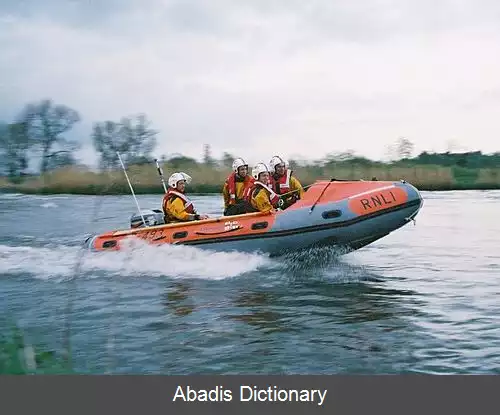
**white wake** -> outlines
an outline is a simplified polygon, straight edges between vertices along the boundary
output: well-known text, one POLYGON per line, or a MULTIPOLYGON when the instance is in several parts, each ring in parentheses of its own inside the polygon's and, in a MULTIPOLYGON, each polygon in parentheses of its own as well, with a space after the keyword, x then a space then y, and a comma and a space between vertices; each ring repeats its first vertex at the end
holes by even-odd
POLYGON ((161 246, 152 246, 136 240, 132 245, 120 251, 96 253, 82 250, 78 247, 59 246, 53 247, 27 247, 0 245, 0 274, 29 274, 36 278, 45 279, 64 279, 74 275, 75 266, 79 258, 83 253, 80 271, 87 277, 107 275, 114 276, 166 276, 174 278, 224 279, 238 276, 253 271, 270 263, 270 259, 264 255, 230 252, 214 252, 186 246, 165 245, 161 246))

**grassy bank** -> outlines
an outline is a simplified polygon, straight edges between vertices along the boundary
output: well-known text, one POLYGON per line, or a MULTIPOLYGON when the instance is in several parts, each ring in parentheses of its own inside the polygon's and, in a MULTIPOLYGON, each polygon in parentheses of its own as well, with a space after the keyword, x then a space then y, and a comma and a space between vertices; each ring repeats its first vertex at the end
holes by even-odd
MULTIPOLYGON (((319 179, 335 179, 370 180, 374 177, 380 180, 398 180, 403 179, 411 183, 421 190, 460 190, 483 189, 500 189, 500 169, 470 168, 421 165, 388 164, 376 163, 372 165, 358 165, 346 163, 339 163, 329 166, 296 166, 293 170, 303 185, 308 185, 319 179)), ((129 194, 130 190, 122 171, 99 173, 80 168, 66 168, 51 172, 42 177, 31 177, 18 184, 13 184, 4 179, 0 179, 0 190, 5 191, 36 194, 129 194)), ((163 166, 166 179, 174 171, 185 171, 194 179, 189 187, 189 193, 220 193, 225 179, 230 172, 228 169, 212 167, 200 164, 185 166, 163 166)), ((128 174, 137 194, 148 194, 163 193, 163 189, 155 168, 150 165, 130 166, 128 174)))

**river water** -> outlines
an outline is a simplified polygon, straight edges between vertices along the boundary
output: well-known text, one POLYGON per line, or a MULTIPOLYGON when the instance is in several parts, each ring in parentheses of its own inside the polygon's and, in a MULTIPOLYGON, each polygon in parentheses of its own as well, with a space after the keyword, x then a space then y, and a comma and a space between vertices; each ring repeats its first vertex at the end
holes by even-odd
MULTIPOLYGON (((129 196, 38 196, 14 194, 0 194, 0 329, 4 334, 14 322, 22 329, 28 342, 60 353, 67 337, 66 322, 70 322, 73 366, 79 373, 245 374, 426 373, 500 373, 500 191, 462 191, 458 192, 423 192, 424 204, 415 225, 411 223, 367 247, 339 258, 330 250, 318 250, 280 259, 254 254, 207 252, 194 247, 171 246, 151 247, 137 244, 125 252, 83 253, 79 246, 86 234, 127 227, 135 205, 129 196), (70 314, 66 311, 69 300, 73 303, 70 314)), ((222 211, 221 196, 193 197, 198 210, 214 215, 222 211)), ((159 207, 162 195, 138 196, 142 208, 159 207)))

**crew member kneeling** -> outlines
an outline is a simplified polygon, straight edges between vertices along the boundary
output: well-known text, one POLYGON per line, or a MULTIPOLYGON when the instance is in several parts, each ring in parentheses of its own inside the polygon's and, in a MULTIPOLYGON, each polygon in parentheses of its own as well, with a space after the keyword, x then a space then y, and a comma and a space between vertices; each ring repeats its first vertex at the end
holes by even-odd
POLYGON ((255 179, 254 186, 250 192, 250 202, 255 210, 266 213, 275 211, 276 208, 281 205, 281 201, 278 195, 269 187, 270 181, 270 174, 265 163, 259 163, 252 169, 252 175, 255 179))
POLYGON ((196 212, 192 203, 185 194, 185 186, 191 182, 191 177, 185 173, 181 172, 178 172, 171 175, 168 180, 168 190, 163 199, 162 207, 165 217, 165 223, 180 222, 190 221, 203 219, 207 219, 208 215, 203 214, 201 215, 196 212))
POLYGON ((253 186, 253 178, 248 173, 248 166, 242 158, 238 158, 233 161, 232 167, 233 171, 231 175, 227 178, 223 187, 224 207, 224 215, 228 216, 248 213, 253 211, 252 207, 248 201, 244 199, 245 192, 253 186))
POLYGON ((269 163, 272 175, 271 176, 272 189, 279 195, 282 195, 283 203, 282 209, 285 209, 290 206, 303 197, 304 190, 298 179, 292 175, 293 171, 286 167, 286 163, 280 156, 273 156, 269 163))

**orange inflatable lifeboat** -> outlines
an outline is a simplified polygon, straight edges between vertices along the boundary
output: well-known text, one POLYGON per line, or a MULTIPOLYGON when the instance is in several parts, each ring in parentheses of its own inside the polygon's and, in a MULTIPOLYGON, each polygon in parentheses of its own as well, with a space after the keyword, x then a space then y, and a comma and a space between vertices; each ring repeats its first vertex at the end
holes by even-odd
POLYGON ((345 247, 349 250, 358 249, 381 238, 411 221, 417 215, 423 204, 422 197, 415 187, 404 181, 338 181, 334 179, 328 181, 318 180, 306 190, 303 198, 285 210, 279 210, 273 213, 251 213, 234 216, 224 216, 191 222, 168 224, 163 224, 163 215, 160 210, 144 211, 139 215, 132 217, 130 229, 113 231, 87 238, 86 245, 92 250, 98 251, 119 250, 124 239, 133 237, 142 239, 153 245, 164 244, 194 245, 201 248, 222 251, 261 252, 276 255, 315 246, 334 246, 345 247))

